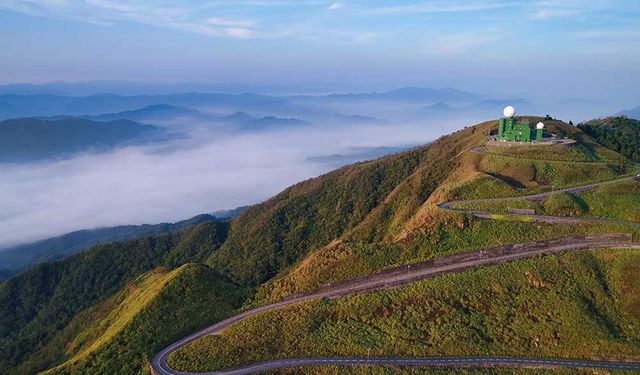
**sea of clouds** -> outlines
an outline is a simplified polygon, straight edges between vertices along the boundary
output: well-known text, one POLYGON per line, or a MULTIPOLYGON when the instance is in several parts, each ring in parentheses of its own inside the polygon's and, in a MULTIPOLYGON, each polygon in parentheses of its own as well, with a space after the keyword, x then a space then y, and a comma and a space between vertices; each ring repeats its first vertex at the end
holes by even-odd
POLYGON ((130 224, 173 222, 208 212, 261 202, 296 182, 322 174, 336 167, 335 163, 310 162, 308 158, 336 154, 347 155, 355 149, 388 146, 408 146, 427 143, 441 135, 462 127, 470 122, 461 120, 444 122, 427 121, 413 124, 311 126, 250 133, 219 133, 200 130, 183 139, 160 144, 122 148, 108 153, 80 155, 69 159, 44 162, 0 165, 0 248, 50 237, 81 229, 130 224))

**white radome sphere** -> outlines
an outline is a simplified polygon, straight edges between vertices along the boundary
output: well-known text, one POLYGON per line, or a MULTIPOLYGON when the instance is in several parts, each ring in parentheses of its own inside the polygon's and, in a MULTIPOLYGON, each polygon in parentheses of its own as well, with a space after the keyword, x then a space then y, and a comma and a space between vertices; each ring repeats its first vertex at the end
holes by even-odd
POLYGON ((506 106, 503 111, 504 117, 509 118, 513 117, 515 115, 515 111, 514 107, 510 106, 506 106))
POLYGON ((544 127, 544 123, 540 122, 538 124, 537 122, 536 128, 539 129, 543 129, 544 127))

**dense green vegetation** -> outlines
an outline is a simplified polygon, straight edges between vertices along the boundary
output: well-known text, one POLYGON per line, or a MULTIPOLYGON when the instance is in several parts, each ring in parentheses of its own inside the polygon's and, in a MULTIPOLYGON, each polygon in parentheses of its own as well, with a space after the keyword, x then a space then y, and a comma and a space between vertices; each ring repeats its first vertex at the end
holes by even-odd
POLYGON ((145 362, 164 346, 205 326, 212 321, 217 321, 227 317, 240 306, 247 292, 234 285, 224 281, 215 272, 204 266, 190 264, 171 272, 158 272, 147 274, 137 279, 120 293, 126 295, 121 303, 102 320, 96 321, 80 333, 71 342, 75 345, 69 350, 77 353, 64 364, 45 373, 49 374, 102 374, 109 375, 117 372, 123 374, 146 374, 145 362))
MULTIPOLYGON (((624 174, 637 173, 638 167, 620 155, 596 143, 576 128, 565 126, 566 134, 580 141, 570 146, 518 146, 485 148, 475 170, 483 174, 470 179, 462 179, 453 183, 451 189, 452 199, 479 199, 523 195, 565 187, 574 186, 609 180, 624 174)), ((549 123, 560 130, 560 124, 549 123)))
MULTIPOLYGON (((559 225, 512 221, 487 221, 463 215, 444 213, 435 207, 436 203, 457 199, 470 199, 514 196, 550 190, 550 181, 555 181, 555 187, 571 186, 614 178, 634 167, 609 162, 575 163, 560 151, 573 155, 580 155, 584 158, 614 160, 620 156, 588 139, 577 129, 564 125, 563 129, 575 139, 586 139, 576 147, 566 147, 545 155, 546 160, 542 161, 492 154, 498 148, 492 148, 488 154, 465 153, 448 179, 441 183, 426 203, 412 201, 411 206, 423 206, 398 220, 405 224, 391 231, 392 236, 362 236, 361 231, 367 233, 376 230, 380 222, 373 214, 354 230, 342 236, 341 240, 312 252, 302 261, 261 286, 249 306, 258 305, 270 301, 275 301, 293 293, 312 290, 324 284, 363 275, 390 267, 429 259, 440 255, 492 246, 562 237, 573 233, 630 232, 640 235, 637 227, 600 224, 578 225, 559 225), (540 173, 530 173, 531 168, 539 164, 545 164, 540 173), (490 175, 490 170, 501 178, 490 175), (546 180, 540 176, 552 176, 546 180), (521 184, 531 188, 522 189, 521 184)), ((619 190, 618 194, 609 194, 610 200, 617 199, 622 202, 619 207, 631 211, 636 207, 637 196, 630 192, 626 195, 619 190)), ((563 206, 553 196, 543 202, 554 215, 570 215, 573 207, 563 206)), ((474 208, 482 206, 493 212, 505 212, 508 207, 522 207, 510 201, 468 206, 474 208), (504 210, 493 210, 494 204, 504 206, 504 210)), ((388 213, 396 215, 402 205, 388 198, 374 213, 388 213)), ((396 188, 394 197, 400 197, 397 202, 408 201, 402 194, 413 189, 407 184, 396 188)), ((455 139, 459 134, 469 139, 479 132, 458 132, 450 137, 455 139)), ((479 129, 494 127, 492 123, 482 124, 479 129)), ((616 210, 611 210, 610 215, 617 216, 616 210)), ((625 220, 633 218, 628 215, 620 218, 625 220)))
MULTIPOLYGON (((458 198, 505 197, 614 178, 632 172, 634 167, 618 154, 601 146, 577 128, 550 121, 547 130, 579 141, 574 147, 552 147, 537 161, 535 149, 493 149, 484 154, 468 151, 485 143, 487 133, 497 125, 494 121, 459 131, 422 147, 373 161, 355 164, 293 186, 267 201, 252 207, 229 223, 209 222, 181 232, 100 246, 58 262, 42 264, 0 285, 0 373, 27 374, 54 367, 50 373, 138 373, 154 351, 175 339, 243 308, 264 303, 332 282, 446 254, 499 245, 554 238, 577 233, 628 232, 640 239, 640 228, 626 225, 596 224, 572 226, 510 221, 492 221, 440 210, 436 204, 458 198)), ((310 355, 332 351, 340 355, 377 353, 383 355, 426 353, 454 354, 464 350, 455 342, 470 341, 469 352, 497 354, 523 350, 542 355, 563 355, 577 348, 577 337, 588 337, 597 343, 590 349, 578 348, 577 353, 636 355, 638 348, 637 321, 625 315, 637 307, 632 273, 622 272, 637 260, 616 251, 608 258, 592 253, 535 260, 426 281, 395 291, 380 292, 336 301, 315 301, 262 315, 231 328, 226 335, 201 341, 175 358, 182 362, 195 355, 193 365, 230 365, 235 361, 293 354, 310 355), (629 290, 624 298, 604 291, 629 290), (525 337, 532 332, 540 337, 536 345, 525 337), (577 328, 576 321, 591 319, 590 324, 577 328), (218 356, 228 355, 224 362, 216 363, 218 356), (554 313, 551 303, 561 306, 554 313)), ((608 185, 610 200, 598 205, 599 196, 554 196, 538 204, 558 214, 592 214, 601 210, 617 216, 622 212, 605 206, 617 198, 620 209, 631 202, 636 191, 608 185), (585 210, 577 213, 575 203, 585 210)))
POLYGON ((317 300, 263 313, 234 325, 218 336, 205 337, 169 357, 169 363, 179 370, 198 371, 224 368, 274 358, 309 356, 369 356, 490 355, 582 358, 595 357, 637 357, 640 353, 640 301, 637 296, 640 290, 635 274, 640 268, 640 253, 622 250, 610 250, 540 258, 480 269, 423 281, 392 291, 383 291, 347 297, 336 300, 317 300))
POLYGON ((621 116, 595 120, 577 125, 580 129, 606 147, 619 153, 630 159, 640 160, 640 120, 636 120, 621 116))
POLYGON ((11 368, 21 363, 43 346, 72 320, 75 315, 97 303, 101 303, 140 275, 160 266, 174 267, 185 263, 201 261, 227 237, 228 223, 210 222, 202 224, 184 232, 98 246, 88 251, 55 263, 44 263, 7 281, 0 286, 0 371, 5 373, 11 368))
MULTIPOLYGON (((16 246, 0 251, 0 269, 6 269, 9 276, 39 263, 47 261, 59 260, 69 255, 77 253, 97 244, 104 244, 112 242, 118 242, 148 236, 154 236, 166 233, 177 232, 207 221, 217 220, 215 216, 208 215, 199 215, 189 219, 174 223, 164 223, 152 225, 131 225, 75 231, 67 234, 33 243, 16 246)), ((0 280, 2 280, 2 274, 0 270, 0 280)))
POLYGON ((344 168, 321 177, 296 185, 264 203, 248 209, 233 222, 232 232, 227 242, 207 261, 210 265, 223 271, 239 282, 258 284, 266 280, 307 253, 311 249, 325 245, 359 223, 402 181, 411 175, 424 157, 424 150, 417 150, 399 157, 394 157, 344 168))

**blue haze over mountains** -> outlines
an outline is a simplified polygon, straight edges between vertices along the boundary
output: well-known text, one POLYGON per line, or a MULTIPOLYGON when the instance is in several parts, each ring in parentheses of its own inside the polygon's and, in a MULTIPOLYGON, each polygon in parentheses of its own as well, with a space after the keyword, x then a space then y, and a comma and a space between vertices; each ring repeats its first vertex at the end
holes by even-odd
POLYGON ((290 87, 231 84, 153 84, 104 81, 83 83, 19 84, 0 86, 0 181, 5 199, 0 205, 0 249, 83 229, 99 227, 177 221, 200 214, 259 202, 295 182, 321 174, 342 165, 375 158, 427 142, 461 127, 498 117, 504 105, 514 105, 520 113, 550 114, 555 117, 576 122, 619 112, 620 108, 604 103, 569 99, 553 104, 530 101, 526 98, 497 98, 450 88, 440 89, 409 87, 377 92, 346 93, 337 87, 318 85, 295 91, 290 87))

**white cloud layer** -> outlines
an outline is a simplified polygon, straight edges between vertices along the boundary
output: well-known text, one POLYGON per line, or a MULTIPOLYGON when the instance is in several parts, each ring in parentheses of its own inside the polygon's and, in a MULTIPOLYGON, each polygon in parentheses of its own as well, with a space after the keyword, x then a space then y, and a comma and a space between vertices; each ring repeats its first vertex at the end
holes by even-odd
POLYGON ((0 240, 0 248, 10 245, 49 237, 80 229, 128 224, 172 222, 203 213, 259 202, 279 192, 284 188, 301 180, 318 175, 330 169, 330 165, 305 161, 309 157, 330 155, 344 152, 354 147, 413 144, 427 141, 460 125, 449 126, 420 124, 413 126, 356 126, 349 128, 330 128, 275 132, 227 137, 200 138, 198 142, 184 141, 169 150, 165 147, 130 147, 111 153, 96 155, 86 155, 58 162, 15 165, 0 165, 0 240))

